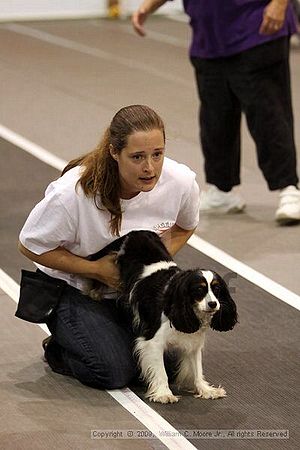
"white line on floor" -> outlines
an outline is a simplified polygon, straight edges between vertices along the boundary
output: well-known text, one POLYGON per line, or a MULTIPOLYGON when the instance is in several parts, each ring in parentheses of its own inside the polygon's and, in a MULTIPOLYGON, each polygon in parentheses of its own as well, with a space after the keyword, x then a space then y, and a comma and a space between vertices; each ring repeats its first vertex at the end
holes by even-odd
MULTIPOLYGON (((232 270, 241 276, 277 298, 288 304, 296 309, 300 310, 300 296, 255 270, 216 247, 194 234, 187 242, 190 246, 213 259, 229 269, 232 270)), ((0 136, 10 142, 55 168, 61 170, 66 166, 67 162, 50 153, 46 150, 5 127, 0 124, 0 136)))
POLYGON ((4 139, 8 141, 16 146, 29 153, 38 159, 55 168, 61 171, 66 165, 66 162, 62 159, 54 155, 48 151, 14 132, 2 125, 0 125, 0 136, 4 139))
POLYGON ((188 243, 193 248, 218 262, 227 268, 233 271, 275 297, 295 308, 300 310, 300 296, 255 270, 209 243, 194 234, 189 240, 188 243))
MULTIPOLYGON (((174 46, 178 48, 182 48, 188 50, 188 44, 182 39, 159 32, 151 30, 146 29, 146 35, 147 39, 174 46)), ((109 31, 113 31, 114 26, 111 22, 100 20, 95 19, 88 22, 88 25, 94 26, 98 28, 101 27, 101 29, 106 29, 109 31)), ((120 31, 130 35, 134 35, 133 27, 130 25, 121 21, 118 24, 118 28, 120 31)))
POLYGON ((159 78, 176 83, 183 86, 187 89, 194 89, 189 80, 185 80, 178 76, 171 73, 166 73, 157 69, 150 64, 144 64, 132 59, 120 56, 104 51, 99 48, 91 47, 72 40, 68 39, 27 26, 16 24, 1 24, 0 29, 5 29, 12 32, 31 37, 47 43, 78 52, 80 53, 98 58, 124 66, 128 68, 138 70, 158 77, 159 78))
MULTIPOLYGON (((145 426, 163 443, 171 450, 195 450, 196 448, 185 438, 168 422, 144 402, 133 392, 128 388, 123 389, 109 390, 105 391, 112 397, 124 408, 141 422, 145 426)), ((16 303, 18 303, 20 288, 18 284, 1 269, 0 270, 0 288, 16 303)), ((48 335, 50 334, 48 328, 43 324, 38 324, 48 335)))

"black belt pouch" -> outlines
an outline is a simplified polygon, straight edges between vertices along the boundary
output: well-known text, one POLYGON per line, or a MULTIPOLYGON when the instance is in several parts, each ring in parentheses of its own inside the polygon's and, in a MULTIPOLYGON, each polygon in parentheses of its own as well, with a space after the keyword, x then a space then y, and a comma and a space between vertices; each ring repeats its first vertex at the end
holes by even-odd
POLYGON ((38 270, 35 272, 24 270, 21 271, 20 295, 17 309, 15 316, 26 321, 34 323, 45 323, 60 300, 60 299, 67 284, 64 280, 53 278, 38 270))

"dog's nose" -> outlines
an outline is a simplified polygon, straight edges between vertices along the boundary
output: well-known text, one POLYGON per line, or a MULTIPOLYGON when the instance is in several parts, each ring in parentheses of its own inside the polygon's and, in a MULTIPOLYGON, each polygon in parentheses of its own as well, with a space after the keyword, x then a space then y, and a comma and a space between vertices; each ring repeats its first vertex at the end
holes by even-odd
POLYGON ((210 301, 209 300, 208 305, 211 309, 215 309, 217 305, 217 302, 215 301, 210 301))

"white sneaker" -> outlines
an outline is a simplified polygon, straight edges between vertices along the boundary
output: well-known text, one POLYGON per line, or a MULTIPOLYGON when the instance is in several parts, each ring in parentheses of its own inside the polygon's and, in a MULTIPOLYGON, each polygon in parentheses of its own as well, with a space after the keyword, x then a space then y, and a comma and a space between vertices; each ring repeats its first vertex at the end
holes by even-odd
POLYGON ((212 185, 207 191, 202 191, 200 195, 200 211, 205 212, 213 212, 226 214, 230 214, 239 213, 243 211, 246 205, 244 200, 237 194, 232 192, 226 192, 219 190, 216 186, 212 185))
POLYGON ((295 186, 291 185, 281 190, 279 206, 276 212, 275 217, 278 222, 283 225, 296 223, 300 221, 300 191, 295 186))

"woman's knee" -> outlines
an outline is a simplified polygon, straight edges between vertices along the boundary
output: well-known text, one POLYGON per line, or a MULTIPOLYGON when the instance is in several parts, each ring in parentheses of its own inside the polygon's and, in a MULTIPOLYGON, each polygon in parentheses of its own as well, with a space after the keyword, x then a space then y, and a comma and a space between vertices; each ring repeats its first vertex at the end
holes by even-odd
POLYGON ((98 367, 94 365, 90 366, 78 361, 70 359, 69 365, 75 378, 79 380, 82 383, 91 387, 99 389, 117 389, 122 388, 130 383, 131 380, 135 377, 137 372, 136 367, 132 361, 128 361, 124 364, 120 364, 116 361, 114 365, 104 365, 103 361, 98 367))
POLYGON ((136 373, 136 366, 132 355, 133 339, 132 332, 119 325, 114 316, 114 312, 108 303, 99 306, 96 302, 90 302, 78 295, 72 302, 61 302, 50 329, 56 342, 64 349, 64 362, 71 370, 73 376, 84 384, 102 389, 113 389, 123 387, 129 383, 136 373))

